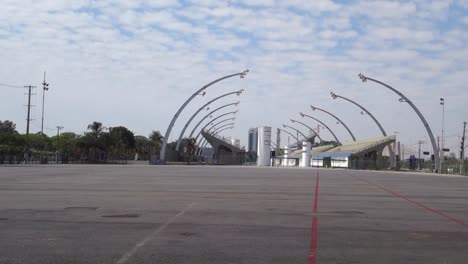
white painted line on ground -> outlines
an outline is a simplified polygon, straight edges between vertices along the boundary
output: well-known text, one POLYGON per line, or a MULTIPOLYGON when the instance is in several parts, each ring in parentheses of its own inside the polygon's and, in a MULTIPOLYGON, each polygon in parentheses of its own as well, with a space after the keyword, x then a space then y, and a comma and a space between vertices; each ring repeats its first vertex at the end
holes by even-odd
POLYGON ((172 223, 178 218, 184 214, 189 210, 195 205, 195 203, 191 203, 186 207, 167 221, 146 237, 138 243, 130 250, 123 255, 116 263, 119 264, 123 264, 127 262, 137 251, 147 243, 153 239, 160 233, 168 226, 172 223))

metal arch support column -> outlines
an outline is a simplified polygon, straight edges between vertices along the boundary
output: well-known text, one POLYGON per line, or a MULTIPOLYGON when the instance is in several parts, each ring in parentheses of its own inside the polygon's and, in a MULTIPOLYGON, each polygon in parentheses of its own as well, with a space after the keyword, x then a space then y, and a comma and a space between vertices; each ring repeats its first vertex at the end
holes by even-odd
POLYGON ((323 109, 319 108, 316 107, 311 105, 312 110, 318 110, 328 114, 333 117, 344 126, 352 138, 354 142, 356 139, 352 132, 351 131, 348 127, 343 121, 333 114, 323 109))
POLYGON ((333 99, 338 98, 340 98, 349 102, 357 106, 372 118, 375 123, 376 123, 380 130, 383 135, 383 136, 387 136, 386 132, 376 118, 365 108, 361 105, 354 101, 345 97, 338 95, 332 92, 331 93, 331 97, 332 95, 333 99))
MULTIPOLYGON (((219 127, 215 129, 212 133, 214 135, 218 134, 220 132, 219 130, 223 131, 224 130, 228 128, 232 128, 234 127, 234 123, 232 122, 233 123, 228 123, 219 127), (230 126, 232 127, 227 127, 230 126)), ((204 141, 204 146, 206 146, 207 142, 207 141, 208 140, 204 139, 200 141, 200 143, 204 141)))
POLYGON ((299 130, 291 126, 290 126, 283 124, 284 129, 285 128, 287 127, 292 129, 300 134, 306 139, 307 139, 307 136, 304 134, 299 130))
MULTIPOLYGON (((215 124, 210 127, 207 131, 208 132, 216 126, 224 122, 231 120, 235 120, 235 118, 226 118, 228 119, 224 119, 215 124)), ((205 126, 205 127, 201 129, 196 138, 197 141, 201 134, 201 132, 209 125, 213 123, 211 122, 209 123, 205 126)), ((215 119, 213 121, 225 115, 226 114, 222 115, 215 119)))
POLYGON ((233 105, 237 106, 240 102, 238 101, 239 102, 231 103, 227 104, 217 108, 209 113, 200 120, 195 126, 191 132, 189 136, 189 138, 191 138, 195 132, 196 130, 203 121, 214 113, 226 107, 233 105))
MULTIPOLYGON (((231 120, 235 120, 235 118, 228 118, 226 119, 225 119, 213 125, 209 128, 207 132, 212 129, 216 126, 224 122, 231 120)), ((200 136, 202 131, 208 126, 213 123, 210 122, 204 126, 200 131, 195 139, 196 143, 198 140, 199 136, 200 136)), ((213 120, 213 121, 223 116, 225 115, 220 115, 222 116, 219 116, 213 120)), ((203 137, 200 141, 200 144, 203 140, 203 137)))
MULTIPOLYGON (((215 121, 220 118, 229 114, 233 114, 237 113, 237 111, 233 111, 221 115, 215 118, 206 124, 200 131, 195 138, 197 142, 201 134, 202 129, 203 130, 215 121)), ((233 118, 227 118, 229 119, 225 119, 219 122, 212 126, 215 126, 219 124, 228 120, 230 120, 233 118)))
POLYGON ((284 132, 288 134, 294 138, 294 140, 295 138, 297 142, 299 142, 299 138, 298 140, 297 136, 294 135, 288 131, 283 129, 278 128, 279 130, 284 132))
POLYGON ((271 142, 271 146, 273 150, 276 149, 278 149, 278 147, 272 140, 271 142), (273 145, 274 145, 274 146, 273 147, 273 145))
POLYGON ((300 124, 301 124, 306 127, 313 132, 315 136, 316 136, 321 140, 319 141, 323 141, 322 139, 316 131, 312 128, 306 124, 297 120, 291 119, 289 120, 294 123, 296 122, 300 124))
POLYGON ((218 82, 232 77, 239 76, 243 79, 248 72, 248 70, 244 70, 246 71, 225 76, 215 80, 200 88, 185 101, 173 117, 166 131, 161 151, 160 158, 160 160, 163 164, 165 161, 165 156, 168 138, 175 123, 178 117, 183 110, 191 100, 197 96, 201 92, 206 89, 210 86, 218 82))
POLYGON ((318 119, 306 114, 303 114, 301 111, 300 115, 303 117, 305 116, 310 118, 318 122, 326 128, 332 135, 335 139, 337 143, 341 145, 341 143, 333 131, 324 123, 318 119))
MULTIPOLYGON (((232 122, 230 123, 228 123, 223 125, 219 127, 214 129, 211 133, 211 134, 215 135, 218 131, 219 134, 219 130, 226 127, 230 125, 232 126, 236 123, 232 122)), ((210 133, 210 131, 208 130, 208 131, 205 132, 210 133)))
MULTIPOLYGON (((229 129, 233 129, 235 127, 232 126, 230 127, 228 127, 221 129, 214 134, 215 136, 220 134, 222 132, 229 129)), ((234 125, 233 122, 232 125, 234 125)))
MULTIPOLYGON (((201 146, 201 151, 200 156, 203 156, 206 145, 210 142, 206 141, 205 142, 203 146, 202 148, 201 146)), ((231 127, 227 127, 223 129, 222 129, 215 134, 218 134, 223 131, 230 129, 231 129, 235 128, 233 126, 231 127)))
POLYGON ((205 104, 196 111, 190 118, 185 125, 181 132, 177 141, 176 147, 176 151, 178 151, 179 150, 182 139, 183 136, 186 130, 192 121, 197 115, 199 113, 209 105, 214 102, 224 97, 231 95, 236 94, 239 96, 242 92, 242 90, 239 90, 239 91, 227 93, 218 97, 215 98, 205 104))
MULTIPOLYGON (((386 137, 387 135, 384 129, 378 120, 365 108, 361 105, 354 101, 350 99, 336 94, 332 92, 330 93, 333 99, 340 98, 349 102, 357 106, 362 110, 368 115, 369 115, 379 128, 382 134, 382 135, 386 137)), ((396 165, 395 162, 395 153, 391 146, 391 145, 387 146, 391 156, 391 167, 393 167, 396 165)))
POLYGON ((417 114, 424 125, 430 138, 433 148, 435 163, 435 171, 436 173, 440 173, 440 160, 439 151, 437 147, 436 142, 431 129, 429 125, 424 117, 417 107, 412 103, 412 101, 400 92, 394 88, 380 81, 367 77, 360 73, 358 76, 364 83, 368 80, 372 81, 381 85, 393 91, 394 92, 406 101, 413 109, 417 114))

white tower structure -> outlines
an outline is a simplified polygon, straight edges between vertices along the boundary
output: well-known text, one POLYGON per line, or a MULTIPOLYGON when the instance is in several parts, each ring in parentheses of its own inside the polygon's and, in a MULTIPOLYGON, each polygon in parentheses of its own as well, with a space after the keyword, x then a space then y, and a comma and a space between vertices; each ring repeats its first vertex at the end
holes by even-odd
POLYGON ((258 128, 258 139, 257 156, 258 154, 257 162, 257 166, 270 166, 271 152, 271 127, 265 126, 263 126, 258 128))

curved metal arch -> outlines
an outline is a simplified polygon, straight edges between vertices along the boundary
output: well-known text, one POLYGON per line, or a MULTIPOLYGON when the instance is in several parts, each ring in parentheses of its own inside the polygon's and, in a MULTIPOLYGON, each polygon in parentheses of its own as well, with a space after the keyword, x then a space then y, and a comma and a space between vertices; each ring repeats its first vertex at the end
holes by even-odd
MULTIPOLYGON (((202 156, 203 156, 205 149, 206 146, 209 142, 205 140, 204 144, 201 148, 201 150, 199 155, 202 156)), ((233 126, 229 127, 223 129, 219 131, 218 132, 217 134, 225 130, 229 129, 233 129, 235 127, 233 126)))
MULTIPOLYGON (((211 133, 213 135, 217 134, 218 132, 219 134, 219 130, 228 126, 231 125, 231 126, 235 124, 234 122, 230 122, 232 123, 227 123, 221 126, 214 129, 211 133)), ((207 133, 210 133, 208 130, 207 133)))
POLYGON ((299 142, 299 138, 298 140, 297 136, 294 135, 288 131, 280 128, 278 128, 279 130, 284 132, 288 134, 294 138, 295 138, 297 142, 299 142))
POLYGON ((178 117, 183 110, 193 98, 194 98, 210 86, 222 80, 237 76, 240 76, 240 78, 244 78, 249 71, 248 69, 242 72, 224 76, 209 83, 205 85, 199 89, 188 98, 181 106, 173 117, 166 131, 161 151, 160 158, 161 163, 165 163, 165 156, 167 144, 168 139, 172 129, 178 117))
POLYGON ((293 123, 297 123, 296 122, 300 124, 301 124, 306 127, 313 132, 315 136, 316 136, 321 140, 319 141, 323 141, 322 139, 316 131, 312 128, 306 124, 297 120, 291 119, 289 120, 293 123))
POLYGON ((305 114, 301 112, 300 114, 302 117, 306 117, 305 116, 310 118, 318 122, 326 128, 332 135, 335 139, 337 143, 341 145, 341 143, 333 131, 324 123, 318 119, 309 115, 305 114))
POLYGON ((308 137, 299 130, 291 126, 283 124, 284 129, 285 128, 287 127, 292 129, 296 131, 300 134, 306 139, 308 139, 308 137))
MULTIPOLYGON (((213 122, 220 118, 229 114, 234 114, 238 112, 236 111, 231 111, 233 112, 229 112, 221 115, 213 119, 204 126, 199 132, 196 137, 196 141, 198 141, 198 139, 200 136, 201 135, 201 131, 205 129, 211 124, 213 124, 213 122)), ((232 119, 230 118, 223 120, 222 122, 232 119)), ((217 124, 219 124, 218 122, 217 124)))
POLYGON ((189 136, 189 138, 191 138, 200 124, 207 118, 211 116, 214 113, 226 107, 233 105, 237 106, 240 102, 241 101, 238 101, 234 103, 230 103, 219 107, 209 113, 200 120, 195 126, 192 130, 189 136))
POLYGON ((361 82, 365 82, 368 80, 372 81, 381 85, 389 89, 401 97, 399 98, 402 99, 408 103, 413 109, 419 117, 422 122, 423 123, 430 138, 433 148, 435 164, 435 172, 438 173, 440 172, 440 158, 438 148, 434 137, 431 128, 422 114, 412 101, 403 94, 394 88, 389 85, 375 79, 368 77, 364 76, 363 74, 359 73, 359 78, 363 81, 361 82))
MULTIPOLYGON (((224 122, 231 120, 235 120, 235 118, 229 118, 225 119, 211 126, 207 131, 208 132, 216 126, 224 122)), ((200 136, 202 131, 209 125, 213 123, 211 122, 209 122, 209 123, 205 125, 205 127, 201 129, 195 140, 197 143, 199 136, 200 136)), ((201 145, 204 139, 203 137, 202 137, 199 143, 199 145, 201 145)))
MULTIPOLYGON (((215 135, 218 135, 222 132, 229 129, 233 129, 235 127, 233 126, 229 127, 227 127, 220 130, 215 133, 215 135)), ((234 125, 234 123, 231 124, 234 125)))
POLYGON ((340 98, 349 102, 357 106, 372 118, 375 123, 376 123, 380 130, 383 135, 383 136, 387 136, 386 132, 385 131, 380 123, 368 110, 361 105, 354 101, 350 99, 336 94, 332 92, 330 93, 333 99, 340 98))
MULTIPOLYGON (((338 95, 333 92, 330 92, 330 94, 333 99, 340 98, 353 104, 360 108, 363 111, 374 121, 380 130, 383 136, 387 136, 386 132, 380 123, 366 108, 354 101, 350 99, 343 96, 338 95)), ((391 167, 393 167, 396 165, 395 158, 395 154, 393 149, 389 144, 388 149, 390 155, 390 159, 391 167)))
POLYGON ((318 110, 328 114, 333 117, 344 126, 352 138, 354 142, 355 140, 356 142, 356 138, 355 137, 349 128, 343 121, 333 114, 325 110, 311 105, 310 107, 311 107, 313 111, 318 110))
POLYGON ((178 138, 176 146, 176 151, 178 151, 180 147, 181 142, 184 134, 186 130, 194 118, 206 107, 212 103, 218 100, 227 96, 237 94, 235 95, 239 96, 242 94, 243 90, 239 90, 239 91, 232 92, 224 94, 213 99, 208 102, 199 108, 189 119, 184 126, 178 138))

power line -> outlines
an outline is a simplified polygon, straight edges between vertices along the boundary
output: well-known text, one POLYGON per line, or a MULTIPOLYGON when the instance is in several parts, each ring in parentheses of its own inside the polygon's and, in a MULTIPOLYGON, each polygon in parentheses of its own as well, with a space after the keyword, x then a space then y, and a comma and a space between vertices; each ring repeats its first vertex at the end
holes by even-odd
POLYGON ((0 83, 0 86, 3 86, 13 88, 19 88, 23 89, 26 87, 13 85, 2 83, 0 83))

